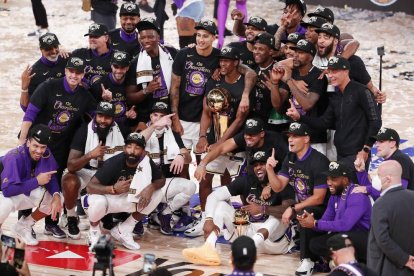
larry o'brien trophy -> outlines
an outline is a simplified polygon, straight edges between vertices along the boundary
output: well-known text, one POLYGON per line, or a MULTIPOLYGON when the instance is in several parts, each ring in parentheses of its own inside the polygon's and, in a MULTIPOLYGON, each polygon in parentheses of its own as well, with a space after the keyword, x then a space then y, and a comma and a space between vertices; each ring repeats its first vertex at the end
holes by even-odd
POLYGON ((213 114, 212 115, 212 119, 215 133, 215 141, 219 140, 227 129, 228 127, 228 116, 220 113, 227 110, 230 106, 231 96, 227 89, 221 88, 214 88, 207 93, 206 97, 206 101, 208 106, 213 114))
POLYGON ((250 222, 249 221, 249 216, 248 212, 242 209, 237 209, 234 214, 234 220, 233 224, 235 229, 234 229, 236 237, 242 236, 247 234, 247 230, 249 226, 250 222))

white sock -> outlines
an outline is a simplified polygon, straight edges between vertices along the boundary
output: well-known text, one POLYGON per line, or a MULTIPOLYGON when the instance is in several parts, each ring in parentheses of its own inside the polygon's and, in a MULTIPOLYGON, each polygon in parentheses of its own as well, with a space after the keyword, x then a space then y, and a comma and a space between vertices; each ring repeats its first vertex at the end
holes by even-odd
POLYGON ((138 221, 134 219, 132 215, 130 215, 125 221, 118 226, 121 233, 130 233, 132 232, 134 228, 136 223, 138 223, 138 221))
POLYGON ((96 226, 93 226, 91 223, 90 226, 90 231, 100 231, 100 227, 98 223, 96 226))
POLYGON ((264 241, 264 237, 262 233, 256 233, 252 238, 254 241, 256 248, 258 248, 264 241))
POLYGON ((214 231, 210 233, 206 240, 206 243, 208 243, 214 247, 215 247, 217 239, 217 235, 215 231, 214 231))
POLYGON ((77 215, 76 211, 76 207, 74 207, 71 209, 66 208, 67 212, 67 216, 70 217, 76 217, 77 215))

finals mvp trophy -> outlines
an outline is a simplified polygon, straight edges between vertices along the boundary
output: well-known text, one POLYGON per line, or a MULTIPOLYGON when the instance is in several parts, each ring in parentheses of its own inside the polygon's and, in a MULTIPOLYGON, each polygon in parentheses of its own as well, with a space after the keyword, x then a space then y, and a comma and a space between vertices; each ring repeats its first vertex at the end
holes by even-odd
POLYGON ((212 120, 214 128, 215 139, 216 143, 222 136, 228 127, 228 116, 221 114, 228 109, 230 105, 231 97, 230 93, 226 89, 222 88, 214 88, 207 93, 206 97, 206 101, 208 106, 213 114, 212 115, 212 120))

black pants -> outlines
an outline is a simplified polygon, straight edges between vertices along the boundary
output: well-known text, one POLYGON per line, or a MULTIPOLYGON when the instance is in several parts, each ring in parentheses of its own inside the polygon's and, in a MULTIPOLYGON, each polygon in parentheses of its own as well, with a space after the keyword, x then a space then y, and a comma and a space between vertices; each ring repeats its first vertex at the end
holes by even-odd
MULTIPOLYGON (((367 253, 368 231, 353 231, 349 232, 344 232, 342 233, 348 235, 355 249, 356 257, 359 262, 366 263, 367 253)), ((329 237, 330 237, 338 233, 329 233, 324 235, 313 238, 310 242, 310 251, 315 255, 324 257, 328 260, 330 257, 330 251, 327 246, 326 243, 329 237)))
MULTIPOLYGON (((304 228, 299 225, 300 239, 300 258, 302 259, 309 258, 314 261, 316 261, 319 257, 319 256, 312 253, 310 249, 310 241, 315 238, 324 234, 326 233, 324 232, 319 232, 309 228, 304 228)), ((314 218, 317 219, 321 218, 326 208, 325 206, 309 206, 311 207, 306 207, 305 209, 308 213, 312 213, 314 214, 314 218)))
POLYGON ((42 28, 48 28, 48 24, 46 10, 41 0, 31 0, 33 12, 36 24, 38 26, 42 28))

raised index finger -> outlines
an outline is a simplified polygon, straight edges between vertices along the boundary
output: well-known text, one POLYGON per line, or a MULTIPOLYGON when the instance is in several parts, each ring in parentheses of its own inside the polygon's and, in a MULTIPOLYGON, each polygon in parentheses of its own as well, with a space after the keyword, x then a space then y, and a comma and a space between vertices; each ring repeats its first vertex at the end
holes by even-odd
POLYGON ((272 156, 274 159, 275 155, 275 148, 272 148, 272 156))
POLYGON ((48 171, 50 172, 47 172, 45 173, 49 175, 57 173, 57 171, 48 171))

